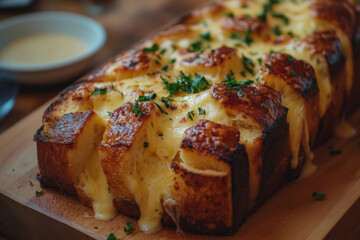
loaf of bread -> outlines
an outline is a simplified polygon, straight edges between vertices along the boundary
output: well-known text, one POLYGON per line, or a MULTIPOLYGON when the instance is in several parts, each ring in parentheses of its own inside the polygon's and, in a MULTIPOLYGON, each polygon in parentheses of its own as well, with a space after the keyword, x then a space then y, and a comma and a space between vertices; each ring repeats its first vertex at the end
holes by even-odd
POLYGON ((272 196, 286 181, 311 174, 317 167, 312 163, 314 146, 326 141, 334 132, 336 121, 348 115, 358 107, 360 100, 360 5, 353 1, 331 0, 223 0, 185 15, 179 22, 123 53, 95 71, 74 83, 63 91, 44 113, 42 126, 35 135, 41 184, 45 187, 54 187, 79 198, 82 204, 93 208, 96 219, 109 220, 119 213, 139 218, 138 226, 146 233, 153 233, 161 229, 162 225, 176 226, 186 231, 226 235, 235 233, 246 218, 272 196))

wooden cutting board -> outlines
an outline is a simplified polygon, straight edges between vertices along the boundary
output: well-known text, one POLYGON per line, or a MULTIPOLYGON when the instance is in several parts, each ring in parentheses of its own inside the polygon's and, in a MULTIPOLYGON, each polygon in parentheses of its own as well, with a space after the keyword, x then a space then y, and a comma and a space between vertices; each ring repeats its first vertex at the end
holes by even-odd
MULTIPOLYGON (((108 222, 104 222, 93 219, 93 211, 81 205, 77 199, 63 194, 55 190, 45 188, 43 196, 36 196, 35 192, 41 189, 36 177, 37 172, 36 147, 32 139, 35 132, 41 123, 41 116, 45 105, 21 121, 0 136, 0 232, 9 237, 24 239, 86 239, 90 238, 105 239, 111 233, 122 239, 218 239, 222 237, 182 233, 177 237, 175 230, 170 228, 165 228, 156 234, 146 235, 137 228, 136 221, 120 214, 114 219, 108 222), (124 233, 123 228, 129 220, 134 222, 136 230, 130 234, 124 233)), ((307 178, 288 183, 257 212, 248 218, 246 222, 235 236, 227 237, 227 239, 323 239, 359 239, 360 227, 360 137, 358 133, 355 137, 348 139, 333 138, 315 150, 315 162, 318 168, 314 174, 307 178), (312 196, 313 190, 326 194, 326 198, 322 201, 316 201, 312 196), (334 156, 330 155, 329 145, 336 150, 342 150, 342 153, 334 156)), ((360 109, 350 118, 350 122, 360 134, 360 109)))

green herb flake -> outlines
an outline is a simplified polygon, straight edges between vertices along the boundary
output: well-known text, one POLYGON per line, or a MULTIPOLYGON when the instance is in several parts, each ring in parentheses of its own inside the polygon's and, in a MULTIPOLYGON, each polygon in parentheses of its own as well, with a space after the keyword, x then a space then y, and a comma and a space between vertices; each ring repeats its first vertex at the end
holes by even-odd
POLYGON ((199 115, 206 115, 206 110, 201 108, 198 108, 198 111, 199 115))
POLYGON ((174 58, 170 60, 169 63, 170 64, 174 64, 176 61, 176 59, 174 58))
POLYGON ((94 226, 94 229, 98 229, 98 227, 96 226, 94 226))
POLYGON ((144 48, 142 49, 146 52, 155 52, 160 49, 159 48, 158 44, 154 43, 150 48, 144 48))
POLYGON ((225 150, 226 149, 228 149, 230 148, 226 145, 224 145, 225 150))
POLYGON ((150 94, 145 96, 139 96, 138 100, 137 101, 141 102, 150 101, 156 98, 157 94, 155 93, 150 94))
POLYGON ((160 63, 156 58, 155 63, 158 65, 160 65, 160 63))
POLYGON ((164 48, 163 48, 160 52, 161 56, 162 55, 168 50, 164 48))
POLYGON ((289 23, 289 18, 287 18, 284 14, 275 12, 273 12, 269 15, 274 18, 278 18, 282 20, 285 25, 288 25, 289 23))
POLYGON ((162 71, 167 71, 168 69, 168 65, 164 65, 162 68, 162 71))
POLYGON ((201 50, 202 45, 202 41, 197 41, 190 44, 190 46, 186 49, 190 52, 197 52, 201 50))
POLYGON ((295 73, 297 72, 292 71, 291 70, 291 75, 294 76, 298 75, 295 73))
POLYGON ((107 115, 110 116, 112 116, 112 112, 108 111, 107 110, 107 115))
POLYGON ((259 64, 260 65, 262 65, 262 58, 258 58, 257 61, 259 64))
POLYGON ((37 191, 35 192, 36 196, 40 196, 43 195, 44 191, 43 193, 43 190, 39 190, 41 191, 37 191))
POLYGON ((332 156, 333 156, 341 154, 343 152, 340 150, 333 150, 328 153, 332 156))
POLYGON ((195 115, 193 111, 189 111, 188 113, 187 111, 187 115, 189 119, 193 121, 193 118, 195 115))
POLYGON ((168 113, 164 110, 162 109, 160 105, 158 105, 155 101, 154 103, 158 108, 162 114, 168 115, 168 113))
POLYGON ((273 31, 276 36, 280 36, 282 33, 282 32, 279 26, 276 25, 273 30, 273 31))
POLYGON ((261 20, 261 21, 265 23, 267 19, 267 13, 271 11, 273 6, 274 5, 278 3, 280 1, 276 0, 270 0, 265 4, 264 4, 262 9, 260 13, 258 14, 257 18, 261 20))
POLYGON ((146 148, 150 145, 149 144, 148 142, 144 142, 144 148, 146 148))
POLYGON ((287 55, 287 60, 291 62, 295 61, 294 60, 294 58, 293 57, 289 55, 288 57, 287 55))
POLYGON ((144 115, 145 114, 144 110, 139 107, 139 104, 137 100, 136 99, 134 106, 132 108, 131 112, 135 114, 136 116, 140 117, 144 115))
POLYGON ((251 59, 246 57, 247 56, 242 55, 243 63, 244 68, 251 74, 253 75, 254 73, 254 68, 255 66, 251 59))
POLYGON ((326 195, 325 193, 318 193, 314 191, 313 190, 312 196, 313 196, 315 200, 320 201, 324 200, 324 199, 326 195))
POLYGON ((234 17, 234 14, 231 12, 225 14, 226 17, 230 17, 230 18, 234 17))
POLYGON ((210 33, 211 32, 207 32, 200 35, 200 36, 203 40, 207 41, 211 41, 212 39, 210 33))
POLYGON ((170 95, 166 97, 164 95, 161 100, 164 104, 166 108, 168 108, 172 105, 173 99, 174 98, 170 95))
POLYGON ((273 69, 269 64, 265 64, 265 65, 268 69, 269 71, 273 71, 273 69))
POLYGON ((267 107, 267 104, 265 103, 263 103, 259 106, 262 107, 267 107))
POLYGON ((226 75, 226 78, 222 82, 226 84, 227 89, 232 90, 238 90, 242 88, 242 86, 246 85, 250 85, 254 83, 254 81, 248 79, 244 81, 236 81, 234 74, 231 70, 230 73, 226 75))
POLYGON ((116 237, 114 233, 110 233, 106 239, 107 240, 122 240, 120 238, 116 237))
POLYGON ((90 94, 93 95, 103 95, 107 93, 108 91, 108 89, 106 88, 97 88, 90 94))

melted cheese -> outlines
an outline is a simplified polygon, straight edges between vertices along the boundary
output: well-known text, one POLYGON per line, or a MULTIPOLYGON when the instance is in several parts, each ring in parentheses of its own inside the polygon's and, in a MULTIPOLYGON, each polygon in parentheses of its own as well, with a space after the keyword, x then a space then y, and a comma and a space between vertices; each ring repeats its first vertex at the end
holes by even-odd
MULTIPOLYGON (((242 121, 239 116, 233 116, 224 109, 210 95, 208 89, 196 94, 188 94, 181 92, 175 95, 173 103, 178 109, 172 110, 166 108, 160 99, 169 95, 159 75, 163 76, 170 82, 175 82, 181 69, 187 74, 196 73, 206 77, 210 84, 222 82, 231 69, 238 82, 247 79, 256 80, 260 75, 261 66, 258 60, 271 51, 278 51, 290 54, 296 58, 307 61, 314 67, 319 89, 319 100, 320 117, 324 116, 331 102, 331 86, 329 70, 325 58, 320 55, 311 55, 309 51, 302 47, 297 46, 298 41, 309 34, 324 28, 311 16, 310 1, 283 1, 273 6, 273 11, 283 13, 289 20, 289 25, 283 24, 281 19, 266 15, 271 34, 275 25, 279 26, 284 33, 291 31, 295 37, 289 42, 277 44, 251 37, 254 41, 247 47, 241 40, 230 38, 228 33, 224 33, 221 26, 223 15, 214 17, 205 16, 200 22, 189 26, 192 33, 164 39, 157 42, 161 49, 166 48, 166 53, 156 59, 161 67, 168 63, 172 58, 177 60, 167 71, 149 72, 143 75, 131 78, 121 78, 116 74, 117 62, 107 68, 106 73, 117 81, 96 83, 97 88, 106 87, 110 90, 110 85, 114 83, 114 89, 104 95, 90 96, 94 111, 106 122, 114 109, 127 102, 133 102, 141 95, 148 93, 156 93, 157 97, 154 101, 160 105, 168 114, 152 117, 146 125, 131 154, 132 170, 126 176, 129 187, 140 210, 141 216, 139 222, 140 229, 148 233, 157 232, 161 227, 161 219, 165 210, 178 223, 179 214, 170 205, 178 204, 173 191, 173 174, 170 168, 171 161, 178 155, 181 142, 187 129, 203 118, 222 124, 240 129, 240 143, 246 146, 250 163, 255 161, 259 157, 257 152, 251 150, 255 145, 251 142, 262 133, 253 132, 241 125, 242 121), (226 62, 224 66, 208 69, 202 66, 193 67, 184 65, 181 61, 195 53, 187 54, 180 50, 188 48, 190 44, 200 40, 200 34, 210 32, 212 41, 202 41, 203 47, 210 49, 218 48, 223 45, 236 48, 238 58, 226 62), (247 72, 242 61, 244 55, 254 63, 254 74, 247 72), (198 107, 206 110, 206 115, 198 115, 198 107), (188 112, 193 112, 193 120, 188 117, 188 112), (145 149, 142 142, 149 142, 149 146, 145 149), (176 45, 175 51, 171 46, 176 45)), ((316 168, 311 162, 313 156, 309 144, 309 132, 305 107, 302 99, 295 96, 293 92, 282 86, 270 83, 275 89, 281 90, 283 103, 289 110, 287 119, 290 126, 290 144, 292 155, 291 167, 295 169, 298 165, 298 157, 300 146, 305 150, 306 160, 303 176, 311 174, 316 168)), ((82 180, 85 192, 96 202, 108 202, 111 197, 105 194, 107 187, 101 174, 96 178, 91 166, 84 173, 82 180), (101 199, 97 199, 97 195, 102 195, 101 199), (101 183, 95 184, 99 179, 101 183)), ((244 8, 239 5, 241 1, 224 1, 225 8, 224 13, 231 12, 236 16, 245 15, 256 17, 262 10, 266 0, 246 1, 248 7, 244 8)), ((337 30, 346 55, 346 68, 347 90, 351 89, 352 73, 352 60, 351 44, 349 40, 341 31, 337 30)), ((251 205, 258 196, 261 177, 261 172, 255 164, 250 164, 250 186, 249 191, 251 205)), ((94 209, 100 209, 93 203, 94 209)), ((192 171, 200 170, 192 167, 192 171)))
POLYGON ((342 118, 338 120, 335 128, 335 132, 336 136, 343 138, 350 138, 356 135, 357 131, 356 130, 345 118, 346 117, 342 117, 342 118))

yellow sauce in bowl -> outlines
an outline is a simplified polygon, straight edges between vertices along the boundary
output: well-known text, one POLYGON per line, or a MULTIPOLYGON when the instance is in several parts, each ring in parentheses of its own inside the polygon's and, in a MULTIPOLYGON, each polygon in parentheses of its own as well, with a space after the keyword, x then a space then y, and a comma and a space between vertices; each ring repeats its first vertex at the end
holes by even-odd
POLYGON ((3 48, 0 52, 0 63, 27 65, 42 65, 52 63, 61 62, 73 58, 82 54, 87 50, 87 46, 84 42, 77 38, 72 36, 60 33, 41 33, 23 37, 14 41, 3 48))

